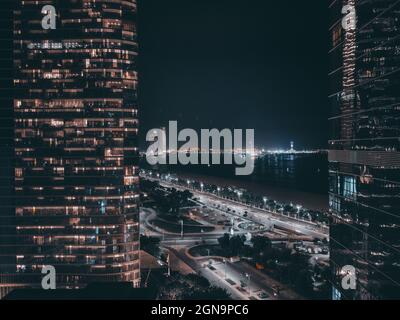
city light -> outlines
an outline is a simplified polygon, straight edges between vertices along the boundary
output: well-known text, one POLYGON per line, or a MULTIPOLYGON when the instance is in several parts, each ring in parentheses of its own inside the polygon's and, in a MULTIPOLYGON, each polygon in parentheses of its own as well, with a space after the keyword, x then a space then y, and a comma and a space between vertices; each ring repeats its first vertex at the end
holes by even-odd
MULTIPOLYGON (((137 319, 198 317, 222 318, 250 315, 275 316, 270 308, 277 305, 279 318, 289 309, 273 301, 336 300, 400 300, 400 197, 400 51, 399 46, 400 0, 282 2, 261 0, 248 3, 216 1, 186 1, 184 5, 133 0, 2 0, 0 8, 1 50, 0 123, 0 300, 40 300, 131 301, 128 309, 137 319)), ((10 315, 33 309, 13 306, 10 315)), ((313 304, 303 314, 314 313, 313 304)), ((104 304, 89 311, 104 310, 104 304)))

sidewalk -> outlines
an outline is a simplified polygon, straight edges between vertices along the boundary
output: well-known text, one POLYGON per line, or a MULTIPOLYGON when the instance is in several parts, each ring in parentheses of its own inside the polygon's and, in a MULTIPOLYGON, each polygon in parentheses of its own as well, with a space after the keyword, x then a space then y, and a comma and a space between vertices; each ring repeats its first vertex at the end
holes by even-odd
POLYGON ((304 298, 295 292, 287 286, 272 278, 265 273, 255 268, 247 263, 242 261, 235 264, 239 267, 239 266, 244 270, 253 276, 256 281, 263 283, 267 286, 271 288, 274 286, 278 286, 282 289, 279 295, 279 299, 286 300, 304 300, 304 298))

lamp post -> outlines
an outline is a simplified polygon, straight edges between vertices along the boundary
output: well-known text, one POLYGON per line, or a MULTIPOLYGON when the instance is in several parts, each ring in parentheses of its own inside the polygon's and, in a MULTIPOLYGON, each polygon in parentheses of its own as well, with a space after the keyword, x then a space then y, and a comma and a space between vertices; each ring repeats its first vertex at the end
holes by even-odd
POLYGON ((169 278, 171 274, 170 263, 170 257, 169 252, 167 256, 168 271, 168 276, 169 278))
POLYGON ((180 220, 181 226, 181 237, 183 240, 184 234, 184 221, 182 220, 180 220))
POLYGON ((227 265, 227 260, 225 259, 223 260, 224 264, 224 278, 226 281, 227 276, 226 278, 226 273, 227 269, 226 271, 227 265))
POLYGON ((246 273, 245 272, 245 277, 246 277, 248 281, 247 284, 249 289, 249 293, 251 296, 251 289, 250 282, 251 278, 250 274, 246 273))
POLYGON ((297 218, 299 221, 299 217, 300 211, 302 207, 301 205, 298 205, 296 206, 297 210, 297 218))

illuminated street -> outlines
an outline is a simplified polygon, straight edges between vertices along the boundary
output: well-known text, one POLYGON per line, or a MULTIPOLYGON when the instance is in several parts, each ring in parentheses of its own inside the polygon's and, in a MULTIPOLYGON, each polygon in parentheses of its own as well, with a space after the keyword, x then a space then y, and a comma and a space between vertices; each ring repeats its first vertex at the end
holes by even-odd
MULTIPOLYGON (((155 226, 153 221, 157 218, 156 210, 149 208, 143 208, 141 212, 141 232, 147 236, 158 237, 161 241, 161 246, 170 253, 171 262, 171 268, 186 273, 190 272, 197 273, 208 279, 211 283, 228 291, 234 299, 267 299, 271 300, 282 299, 300 299, 303 298, 278 281, 275 280, 243 261, 232 261, 228 258, 212 256, 195 257, 189 253, 189 249, 202 245, 214 246, 218 244, 218 239, 227 233, 234 235, 252 236, 261 235, 266 233, 277 236, 273 243, 289 245, 288 240, 303 239, 310 249, 313 245, 312 240, 316 238, 323 239, 327 238, 326 229, 306 221, 301 221, 256 208, 251 207, 229 200, 223 199, 217 196, 191 189, 195 199, 192 208, 188 208, 192 218, 204 225, 213 226, 214 230, 206 232, 188 233, 182 227, 183 235, 166 231, 159 227, 155 226), (221 225, 218 221, 228 221, 221 225), (246 217, 242 216, 246 212, 246 217)), ((146 179, 159 182, 161 187, 160 191, 168 193, 168 188, 174 188, 183 191, 187 189, 170 183, 146 176, 146 179)), ((322 260, 327 259, 327 255, 313 255, 309 262, 315 264, 318 259, 322 260)))

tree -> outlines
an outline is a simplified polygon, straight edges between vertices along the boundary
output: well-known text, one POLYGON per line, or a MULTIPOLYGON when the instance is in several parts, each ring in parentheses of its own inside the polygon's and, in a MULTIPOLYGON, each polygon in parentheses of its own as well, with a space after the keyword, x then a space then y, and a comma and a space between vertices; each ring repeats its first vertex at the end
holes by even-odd
POLYGON ((179 191, 173 188, 172 188, 168 194, 164 192, 153 193, 153 197, 158 206, 161 215, 169 215, 175 217, 177 221, 177 219, 181 219, 180 210, 183 207, 189 205, 189 201, 193 198, 193 194, 188 191, 179 191))
POLYGON ((230 243, 230 238, 229 234, 225 233, 222 237, 218 238, 218 241, 222 249, 227 250, 225 249, 229 249, 230 243))
POLYGON ((255 253, 258 254, 262 252, 267 249, 271 248, 272 244, 270 239, 266 237, 258 236, 256 236, 251 239, 253 246, 253 248, 255 253))
POLYGON ((186 202, 187 202, 193 198, 193 193, 189 192, 191 191, 186 190, 182 192, 181 191, 181 196, 183 201, 186 202))
POLYGON ((244 235, 239 235, 237 236, 233 236, 230 240, 229 246, 230 252, 230 253, 232 256, 236 256, 243 250, 246 239, 244 235))
POLYGON ((239 235, 231 237, 230 236, 229 234, 224 234, 224 236, 218 239, 219 245, 220 243, 221 248, 227 252, 227 256, 236 256, 244 250, 245 246, 244 244, 247 238, 243 235, 239 235))
POLYGON ((230 297, 225 290, 211 286, 208 280, 201 276, 193 274, 185 275, 175 272, 173 272, 170 277, 161 276, 163 277, 158 280, 156 285, 158 292, 158 298, 162 300, 229 300, 230 297))
POLYGON ((203 288, 205 289, 210 287, 210 282, 205 278, 196 274, 188 274, 185 279, 188 285, 192 287, 199 288, 203 288))

